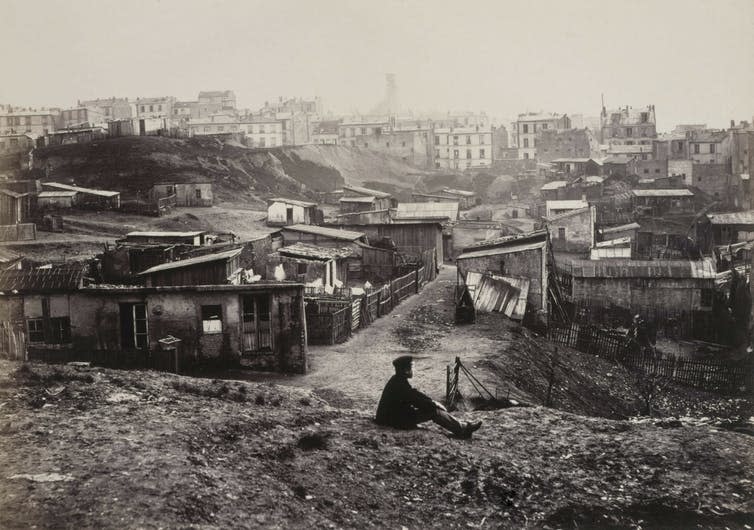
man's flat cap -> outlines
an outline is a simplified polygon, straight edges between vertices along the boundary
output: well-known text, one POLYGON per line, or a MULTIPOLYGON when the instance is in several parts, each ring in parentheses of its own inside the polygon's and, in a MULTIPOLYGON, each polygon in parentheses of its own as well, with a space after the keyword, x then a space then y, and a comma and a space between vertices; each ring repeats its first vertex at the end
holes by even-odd
POLYGON ((414 359, 411 355, 405 355, 399 357, 395 359, 392 363, 395 368, 403 368, 407 367, 411 365, 414 359))

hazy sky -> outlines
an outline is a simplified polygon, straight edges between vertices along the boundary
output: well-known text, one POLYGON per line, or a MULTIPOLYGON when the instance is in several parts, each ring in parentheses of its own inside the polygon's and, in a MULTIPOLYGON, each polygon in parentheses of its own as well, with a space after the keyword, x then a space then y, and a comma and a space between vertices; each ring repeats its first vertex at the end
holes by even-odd
POLYGON ((71 106, 80 98, 173 95, 183 100, 195 99, 199 90, 234 89, 240 107, 256 108, 279 96, 323 97, 326 108, 336 112, 369 111, 384 95, 384 73, 396 73, 401 106, 417 110, 482 110, 505 120, 521 112, 538 110, 598 115, 602 92, 608 106, 655 104, 659 130, 668 130, 678 123, 706 123, 712 127, 725 127, 732 118, 752 120, 754 109, 754 0, 624 0, 480 1, 466 0, 392 1, 280 0, 259 2, 244 0, 82 0, 54 1, 2 0, 0 7, 0 47, 3 57, 0 79, 0 102, 17 105, 71 106))

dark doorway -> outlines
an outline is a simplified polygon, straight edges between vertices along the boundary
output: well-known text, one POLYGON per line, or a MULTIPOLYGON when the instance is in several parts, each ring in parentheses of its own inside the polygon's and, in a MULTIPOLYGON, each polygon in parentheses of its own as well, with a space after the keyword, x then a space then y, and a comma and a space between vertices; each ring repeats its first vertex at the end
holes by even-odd
POLYGON ((125 303, 120 305, 121 343, 122 349, 133 349, 144 350, 148 349, 148 334, 146 310, 146 305, 142 303, 125 303))

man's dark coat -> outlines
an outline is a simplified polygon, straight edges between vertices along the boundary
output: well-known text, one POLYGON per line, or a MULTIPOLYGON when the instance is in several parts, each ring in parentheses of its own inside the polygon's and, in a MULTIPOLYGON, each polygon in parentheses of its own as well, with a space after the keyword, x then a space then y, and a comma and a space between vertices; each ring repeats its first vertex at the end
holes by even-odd
POLYGON ((381 425, 390 426, 403 429, 411 429, 416 427, 418 423, 431 419, 436 410, 436 405, 431 398, 412 387, 405 376, 398 374, 391 376, 384 389, 376 412, 376 422, 381 425))

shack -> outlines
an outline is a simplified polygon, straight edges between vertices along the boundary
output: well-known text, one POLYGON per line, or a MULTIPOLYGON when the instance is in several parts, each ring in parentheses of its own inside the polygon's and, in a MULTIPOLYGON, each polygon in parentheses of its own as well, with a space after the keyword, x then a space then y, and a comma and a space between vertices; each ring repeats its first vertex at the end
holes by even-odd
POLYGON ((457 200, 459 204, 459 208, 463 210, 471 208, 477 204, 477 196, 475 192, 445 187, 440 190, 432 192, 430 195, 434 195, 442 197, 446 200, 449 199, 457 200))
POLYGON ((120 208, 120 192, 95 189, 63 184, 54 182, 42 182, 43 188, 54 191, 60 191, 75 192, 76 196, 75 205, 87 208, 116 209, 120 208))
POLYGON ((143 287, 83 286, 83 272, 69 269, 37 269, 32 271, 0 271, 0 323, 24 341, 23 348, 31 359, 79 360, 114 366, 153 366, 161 353, 160 339, 170 336, 178 339, 178 363, 171 368, 179 372, 192 365, 207 363, 239 364, 246 367, 284 372, 305 373, 307 369, 307 348, 303 284, 291 282, 259 282, 254 284, 165 287, 143 287))
POLYGON ((406 261, 425 261, 421 258, 426 254, 432 254, 437 266, 441 265, 444 259, 443 248, 443 226, 438 220, 423 221, 419 220, 407 220, 407 222, 360 225, 340 225, 342 228, 366 235, 369 243, 374 246, 382 246, 380 242, 388 240, 392 242, 392 246, 406 261))
POLYGON ((747 210, 749 211, 716 214, 707 214, 708 224, 707 229, 710 236, 710 241, 711 245, 725 245, 754 240, 754 210, 747 210))
POLYGON ((443 202, 428 202, 398 203, 393 217, 397 220, 426 219, 430 218, 435 220, 451 222, 459 220, 459 203, 456 201, 447 201, 443 202))
POLYGON ((524 234, 497 238, 488 240, 466 247, 460 255, 455 258, 459 277, 459 285, 465 283, 468 273, 475 273, 483 275, 529 279, 526 313, 531 314, 541 310, 546 314, 549 308, 548 299, 549 280, 548 275, 548 230, 540 230, 524 234))
POLYGON ((266 264, 268 278, 275 275, 275 269, 281 266, 285 274, 285 279, 290 279, 310 285, 332 289, 337 286, 348 284, 348 259, 358 259, 350 248, 325 248, 298 242, 290 246, 283 247, 268 256, 266 264))
POLYGON ((162 264, 150 268, 137 275, 144 278, 148 287, 160 286, 207 285, 236 284, 241 283, 241 271, 239 259, 242 249, 238 248, 222 252, 214 253, 162 264))
POLYGON ((315 203, 283 198, 268 199, 267 222, 267 226, 283 226, 297 224, 313 224, 317 221, 316 210, 317 204, 315 203))
POLYGON ((546 217, 550 218, 556 215, 580 209, 587 208, 589 205, 585 200, 549 200, 545 202, 546 208, 546 217))
POLYGON ((687 189, 635 189, 631 191, 633 198, 632 202, 634 209, 644 215, 657 216, 662 216, 667 214, 686 213, 694 213, 694 193, 687 189))
POLYGON ((594 235, 594 226, 596 218, 596 209, 593 205, 585 208, 569 211, 546 218, 546 224, 550 232, 553 250, 567 252, 588 252, 595 240, 594 235))
POLYGON ((77 204, 78 192, 74 191, 68 191, 57 190, 53 191, 46 191, 40 192, 37 196, 37 207, 40 209, 44 209, 71 208, 77 204))
POLYGON ((153 186, 149 192, 149 197, 152 202, 157 202, 161 199, 170 198, 174 197, 175 205, 185 207, 210 207, 213 203, 213 186, 211 181, 182 182, 170 181, 163 181, 153 186))
POLYGON ((0 225, 13 225, 24 222, 31 217, 32 203, 33 196, 28 193, 21 193, 5 189, 0 189, 0 225))
POLYGON ((341 208, 341 212, 356 211, 361 211, 369 209, 374 210, 380 210, 387 209, 393 206, 392 201, 392 196, 388 193, 376 190, 358 186, 343 186, 343 196, 340 200, 341 208))
POLYGON ((297 224, 283 227, 280 232, 285 246, 300 242, 321 247, 336 248, 341 248, 347 245, 354 249, 356 242, 367 243, 367 239, 363 231, 357 231, 342 229, 338 227, 315 226, 300 224, 297 224))

